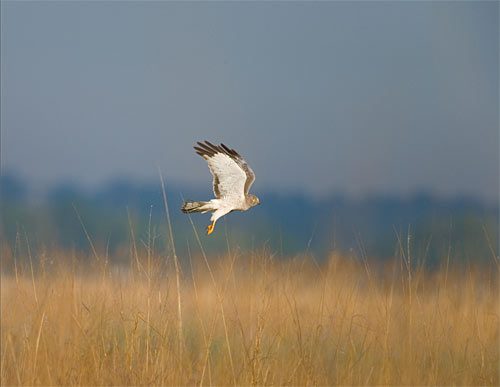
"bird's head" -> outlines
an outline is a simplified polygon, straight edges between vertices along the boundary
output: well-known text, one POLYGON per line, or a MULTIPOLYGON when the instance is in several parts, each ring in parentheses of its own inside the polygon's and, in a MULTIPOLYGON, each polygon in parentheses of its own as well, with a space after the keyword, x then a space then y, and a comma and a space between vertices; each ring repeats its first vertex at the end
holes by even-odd
POLYGON ((252 207, 260 204, 260 201, 258 197, 252 194, 250 194, 248 195, 249 199, 249 203, 252 207))

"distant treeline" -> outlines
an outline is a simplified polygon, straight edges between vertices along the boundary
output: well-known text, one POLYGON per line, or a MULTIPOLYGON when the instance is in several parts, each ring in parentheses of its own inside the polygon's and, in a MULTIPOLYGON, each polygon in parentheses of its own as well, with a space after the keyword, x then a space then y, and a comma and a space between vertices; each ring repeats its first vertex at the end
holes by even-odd
MULTIPOLYGON (((241 250, 268 249, 280 256, 288 256, 304 253, 314 253, 319 260, 335 249, 360 257, 364 255, 381 259, 393 258, 408 248, 415 258, 433 264, 450 255, 453 259, 481 261, 488 260, 498 253, 498 205, 487 204, 471 198, 439 199, 427 194, 420 194, 410 197, 374 197, 355 199, 338 194, 319 200, 302 195, 292 194, 259 193, 262 205, 244 214, 232 213, 217 224, 215 233, 208 237, 203 234, 208 220, 208 215, 196 215, 191 218, 200 236, 203 247, 208 253, 224 253, 228 248, 241 250)), ((41 197, 34 199, 28 184, 13 175, 4 175, 0 178, 1 208, 0 235, 3 243, 13 247, 17 244, 29 242, 33 249, 52 246, 81 250, 89 249, 89 237, 96 247, 114 254, 110 254, 125 259, 132 240, 142 245, 152 241, 157 249, 171 249, 166 243, 167 224, 160 183, 140 184, 125 179, 108 183, 92 193, 72 184, 63 184, 54 187, 41 197)), ((167 195, 177 252, 182 257, 189 249, 193 254, 200 251, 189 218, 179 210, 184 196, 189 199, 208 198, 212 192, 168 184, 167 195)))

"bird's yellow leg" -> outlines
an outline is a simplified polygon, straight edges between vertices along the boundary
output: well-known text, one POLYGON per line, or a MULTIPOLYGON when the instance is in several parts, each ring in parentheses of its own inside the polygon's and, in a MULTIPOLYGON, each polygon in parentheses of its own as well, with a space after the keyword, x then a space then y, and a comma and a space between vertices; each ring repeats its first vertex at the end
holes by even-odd
POLYGON ((207 231, 206 229, 207 235, 209 235, 213 232, 215 225, 215 221, 212 222, 212 223, 207 226, 207 231))

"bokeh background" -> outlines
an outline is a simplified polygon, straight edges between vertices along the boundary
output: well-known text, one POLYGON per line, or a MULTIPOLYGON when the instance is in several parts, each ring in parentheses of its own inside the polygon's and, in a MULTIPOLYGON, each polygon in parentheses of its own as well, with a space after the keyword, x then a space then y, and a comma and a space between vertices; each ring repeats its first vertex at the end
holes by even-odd
MULTIPOLYGON (((178 210, 183 198, 205 199, 211 196, 211 178, 204 162, 191 148, 197 140, 223 142, 243 154, 258 176, 253 189, 263 204, 246 214, 232 214, 219 224, 215 234, 203 241, 208 251, 224 251, 228 240, 239 249, 268 248, 283 256, 312 251, 320 258, 333 249, 360 252, 383 259, 393 257, 400 236, 410 236, 415 249, 431 263, 453 250, 454 256, 477 260, 488 259, 498 244, 499 141, 499 2, 185 2, 1 2, 1 233, 3 242, 14 245, 22 234, 36 246, 59 245, 80 249, 89 248, 79 217, 97 245, 118 251, 129 242, 131 228, 143 237, 150 219, 160 244, 165 237, 165 219, 158 168, 165 178, 177 246, 181 252, 194 237, 189 220, 178 210)), ((192 219, 200 232, 208 222, 208 216, 196 216, 192 219)))

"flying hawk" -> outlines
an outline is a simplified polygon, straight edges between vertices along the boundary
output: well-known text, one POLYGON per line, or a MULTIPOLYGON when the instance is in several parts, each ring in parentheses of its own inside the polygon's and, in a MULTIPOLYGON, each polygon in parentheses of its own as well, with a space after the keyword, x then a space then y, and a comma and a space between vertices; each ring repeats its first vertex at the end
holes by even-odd
POLYGON ((242 157, 233 149, 229 148, 222 143, 218 146, 206 141, 204 142, 197 142, 197 146, 194 146, 195 151, 207 161, 209 169, 213 176, 213 190, 216 198, 207 202, 197 201, 185 201, 181 209, 185 213, 199 212, 204 213, 211 211, 213 213, 210 219, 212 223, 207 226, 207 236, 213 232, 217 220, 223 216, 233 211, 245 211, 261 203, 255 195, 249 194, 249 190, 255 179, 255 174, 242 157))

